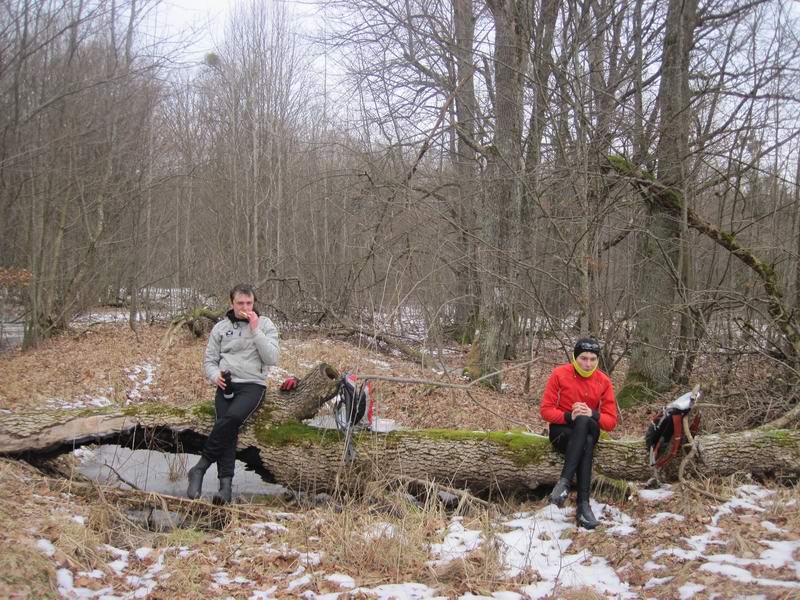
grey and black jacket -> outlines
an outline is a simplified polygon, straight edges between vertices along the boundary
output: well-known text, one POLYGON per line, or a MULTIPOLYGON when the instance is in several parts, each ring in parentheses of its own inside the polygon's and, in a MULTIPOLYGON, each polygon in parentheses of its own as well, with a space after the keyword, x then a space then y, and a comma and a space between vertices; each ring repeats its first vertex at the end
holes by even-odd
POLYGON ((222 370, 231 370, 232 382, 243 383, 254 383, 266 385, 267 368, 277 364, 279 356, 278 331, 270 319, 264 316, 259 316, 258 330, 252 331, 248 321, 236 318, 233 311, 229 310, 225 318, 214 326, 211 332, 205 352, 203 366, 205 375, 214 384, 222 370))

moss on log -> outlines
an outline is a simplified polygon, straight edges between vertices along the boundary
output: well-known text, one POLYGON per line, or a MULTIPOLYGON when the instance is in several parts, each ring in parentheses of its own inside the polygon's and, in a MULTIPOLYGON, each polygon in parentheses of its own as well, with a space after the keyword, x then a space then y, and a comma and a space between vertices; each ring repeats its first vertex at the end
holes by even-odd
MULTIPOLYGON (((546 437, 518 431, 496 432, 476 432, 456 430, 422 430, 381 433, 362 431, 353 436, 354 461, 345 463, 345 443, 339 431, 318 429, 300 422, 314 414, 334 393, 338 372, 328 365, 321 365, 305 376, 294 392, 268 391, 263 408, 250 420, 239 436, 239 456, 272 480, 296 489, 331 491, 344 471, 369 479, 403 478, 428 479, 482 493, 496 491, 506 493, 525 491, 557 481, 563 458, 552 450, 546 437)), ((154 437, 165 451, 198 451, 213 424, 213 413, 205 403, 183 409, 165 404, 150 403, 132 407, 14 413, 0 416, 0 454, 20 457, 68 451, 82 444, 97 442, 118 443, 132 447, 149 447, 154 437)), ((800 473, 800 430, 761 429, 731 434, 709 435, 698 437, 700 468, 710 474, 727 475, 737 471, 796 476, 800 473)), ((596 472, 614 480, 643 481, 651 476, 643 440, 600 440, 596 450, 596 472)))

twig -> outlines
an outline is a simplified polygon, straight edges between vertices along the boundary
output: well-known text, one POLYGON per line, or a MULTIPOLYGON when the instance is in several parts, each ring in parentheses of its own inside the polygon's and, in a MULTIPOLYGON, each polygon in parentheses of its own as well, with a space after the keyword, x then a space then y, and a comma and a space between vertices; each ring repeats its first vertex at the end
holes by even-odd
POLYGON ((531 431, 528 424, 521 422, 511 418, 506 415, 502 415, 486 407, 469 393, 470 389, 476 384, 483 380, 493 377, 497 375, 527 366, 539 361, 539 357, 516 364, 512 366, 490 373, 472 381, 467 384, 459 384, 440 382, 429 380, 366 374, 359 376, 365 380, 375 380, 399 383, 428 385, 446 388, 464 390, 469 400, 490 414, 510 423, 518 425, 528 431, 531 431))
POLYGON ((697 451, 698 447, 697 439, 692 436, 688 420, 688 415, 682 416, 683 429, 691 446, 689 453, 681 460, 678 471, 678 479, 681 484, 690 490, 720 502, 727 502, 728 499, 694 486, 687 481, 684 476, 684 470, 689 461, 693 458, 697 451))
POLYGON ((115 474, 119 481, 129 486, 135 490, 142 492, 143 490, 125 478, 111 465, 104 461, 104 466, 108 468, 112 472, 115 474))
POLYGON ((509 371, 511 371, 534 363, 538 361, 539 357, 531 360, 519 363, 507 368, 502 369, 486 375, 474 380, 467 384, 458 384, 439 382, 430 380, 411 378, 396 377, 367 374, 360 375, 360 378, 367 380, 392 382, 399 383, 428 385, 455 389, 468 390, 481 381, 509 371))
POLYGON ((432 480, 425 480, 404 476, 397 476, 392 478, 402 482, 423 486, 421 487, 434 486, 440 490, 454 495, 465 500, 476 503, 487 508, 490 508, 490 503, 481 499, 476 497, 467 491, 447 486, 432 480))

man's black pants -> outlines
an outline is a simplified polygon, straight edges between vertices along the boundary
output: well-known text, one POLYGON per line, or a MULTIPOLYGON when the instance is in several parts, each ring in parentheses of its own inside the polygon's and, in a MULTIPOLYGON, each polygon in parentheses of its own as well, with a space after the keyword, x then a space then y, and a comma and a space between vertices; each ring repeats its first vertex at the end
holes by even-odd
POLYGON ((225 399, 221 389, 217 388, 215 399, 215 423, 203 448, 202 454, 208 461, 217 463, 218 478, 234 477, 236 448, 240 428, 250 415, 260 406, 266 390, 265 386, 253 383, 235 383, 231 386, 235 396, 229 400, 225 399))

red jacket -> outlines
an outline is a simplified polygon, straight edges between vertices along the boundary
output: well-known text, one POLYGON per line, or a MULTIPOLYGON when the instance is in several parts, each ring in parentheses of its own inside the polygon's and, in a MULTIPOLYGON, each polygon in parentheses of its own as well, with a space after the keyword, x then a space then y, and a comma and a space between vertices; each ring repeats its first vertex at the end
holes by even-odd
POLYGON ((553 370, 545 388, 541 403, 540 412, 543 419, 550 423, 565 425, 571 420, 570 413, 575 402, 584 402, 592 409, 594 418, 598 420, 600 428, 608 432, 615 428, 617 421, 617 415, 616 404, 612 384, 607 375, 599 370, 595 371, 589 378, 584 378, 577 374, 572 364, 565 364, 557 367, 553 370))

